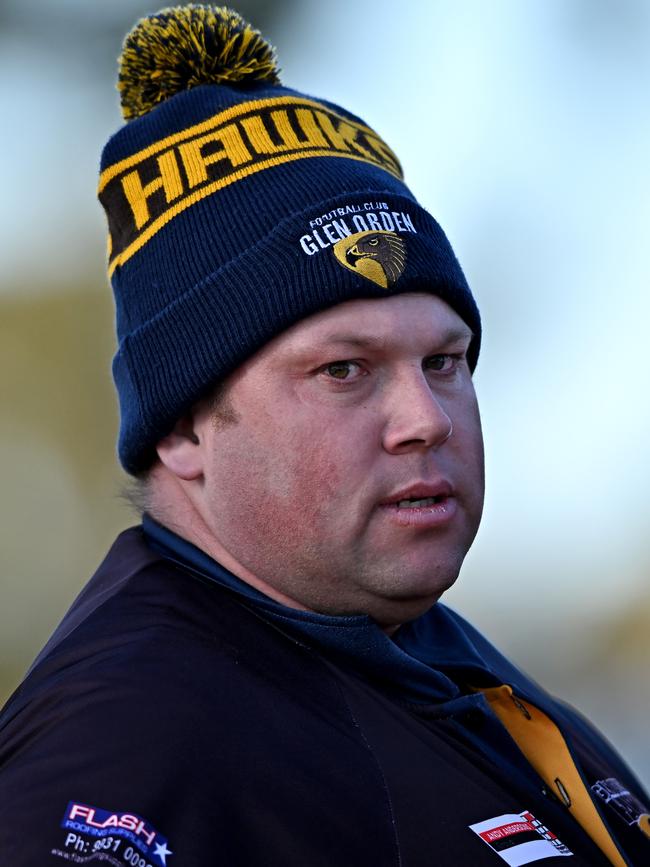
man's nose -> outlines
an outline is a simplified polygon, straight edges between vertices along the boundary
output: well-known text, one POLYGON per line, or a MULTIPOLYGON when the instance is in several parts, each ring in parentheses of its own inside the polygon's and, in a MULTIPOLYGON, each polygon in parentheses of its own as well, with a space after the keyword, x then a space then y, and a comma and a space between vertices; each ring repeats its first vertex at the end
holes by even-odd
POLYGON ((438 448, 449 439, 453 431, 452 421, 441 400, 434 393, 422 369, 418 368, 404 372, 391 383, 389 395, 387 394, 385 424, 383 435, 383 447, 387 452, 396 454, 415 449, 427 449, 438 448))

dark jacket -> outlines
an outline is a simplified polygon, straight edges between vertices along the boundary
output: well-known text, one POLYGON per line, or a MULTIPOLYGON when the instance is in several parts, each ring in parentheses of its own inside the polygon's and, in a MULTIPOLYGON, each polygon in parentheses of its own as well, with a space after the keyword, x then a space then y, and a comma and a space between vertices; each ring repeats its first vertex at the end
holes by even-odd
MULTIPOLYGON (((504 864, 511 853, 545 853, 539 864, 557 864, 556 857, 571 857, 567 865, 601 865, 610 863, 562 805, 533 774, 525 778, 475 747, 482 723, 479 716, 450 720, 436 713, 436 708, 402 702, 279 626, 224 587, 154 552, 136 527, 121 535, 0 716, 0 864, 10 867, 60 867, 65 862, 142 867, 237 867, 245 865, 321 867, 363 865, 401 867, 504 864)), ((571 710, 556 705, 562 727, 591 774, 616 779, 638 798, 644 797, 627 768, 597 733, 571 710)), ((650 864, 650 841, 607 807, 599 807, 629 864, 650 864)), ((502 659, 475 630, 471 638, 497 659, 502 659)), ((509 684, 519 674, 512 667, 502 673, 509 684)), ((538 688, 522 682, 521 693, 538 688)))

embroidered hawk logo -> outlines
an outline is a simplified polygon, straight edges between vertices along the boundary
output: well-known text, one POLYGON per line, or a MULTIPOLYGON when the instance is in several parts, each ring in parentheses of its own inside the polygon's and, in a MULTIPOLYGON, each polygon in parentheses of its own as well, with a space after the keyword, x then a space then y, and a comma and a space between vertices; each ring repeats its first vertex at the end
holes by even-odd
POLYGON ((342 239, 334 245, 333 250, 337 260, 340 264, 385 288, 392 286, 404 271, 406 260, 406 245, 398 235, 389 231, 377 230, 359 232, 342 239))

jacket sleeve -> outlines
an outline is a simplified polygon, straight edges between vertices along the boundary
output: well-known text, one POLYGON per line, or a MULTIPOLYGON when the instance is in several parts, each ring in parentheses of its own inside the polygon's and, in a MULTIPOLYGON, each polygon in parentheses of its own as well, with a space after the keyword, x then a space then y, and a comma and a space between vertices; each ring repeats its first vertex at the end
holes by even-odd
POLYGON ((18 867, 61 867, 65 863, 99 863, 121 867, 167 867, 168 863, 198 867, 206 863, 206 856, 219 842, 219 816, 210 823, 202 822, 201 739, 192 736, 196 729, 193 708, 173 673, 165 677, 153 659, 123 669, 119 655, 40 679, 36 672, 11 700, 5 711, 0 741, 0 863, 18 867), (183 856, 167 862, 171 854, 180 850, 183 856))

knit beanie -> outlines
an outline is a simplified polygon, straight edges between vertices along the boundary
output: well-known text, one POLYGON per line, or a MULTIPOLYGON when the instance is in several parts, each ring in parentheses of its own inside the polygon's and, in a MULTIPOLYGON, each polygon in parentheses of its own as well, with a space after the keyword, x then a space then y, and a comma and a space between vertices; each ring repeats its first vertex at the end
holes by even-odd
POLYGON ((125 471, 137 475, 155 459, 155 446, 193 404, 273 337, 306 316, 348 300, 380 298, 403 292, 428 292, 443 298, 473 330, 468 362, 475 368, 480 342, 480 315, 458 262, 441 228, 406 187, 397 157, 384 141, 357 116, 327 101, 281 86, 273 49, 240 15, 226 8, 191 5, 163 10, 140 21, 125 39, 118 84, 126 124, 109 140, 102 154, 99 197, 109 220, 109 273, 115 297, 118 347, 112 366, 121 412, 118 452, 125 471))

